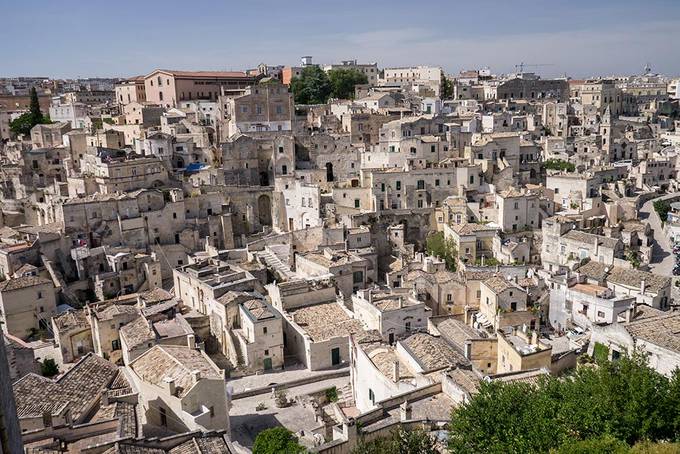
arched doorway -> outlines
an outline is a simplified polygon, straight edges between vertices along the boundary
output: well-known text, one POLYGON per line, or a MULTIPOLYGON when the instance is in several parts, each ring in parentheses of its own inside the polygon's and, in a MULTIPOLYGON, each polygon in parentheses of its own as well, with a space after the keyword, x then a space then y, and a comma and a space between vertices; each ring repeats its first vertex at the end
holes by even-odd
POLYGON ((264 194, 258 197, 258 206, 257 204, 258 212, 258 219, 261 225, 272 225, 271 210, 271 202, 270 197, 264 194))
POLYGON ((326 178, 328 182, 330 182, 334 181, 333 164, 329 162, 328 161, 325 165, 326 169, 326 178))

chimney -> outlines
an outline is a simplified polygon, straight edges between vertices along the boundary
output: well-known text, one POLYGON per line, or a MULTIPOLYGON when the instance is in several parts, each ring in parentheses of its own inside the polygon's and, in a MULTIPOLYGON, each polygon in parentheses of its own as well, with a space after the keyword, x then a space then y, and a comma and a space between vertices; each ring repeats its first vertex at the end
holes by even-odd
POLYGON ((367 289, 363 292, 367 293, 368 297, 367 299, 370 304, 374 303, 373 302, 373 293, 372 289, 367 289))
POLYGON ((201 380, 201 372, 198 370, 193 370, 192 372, 191 370, 192 383, 196 384, 197 383, 201 380))
POLYGON ((395 383, 399 382, 400 378, 399 371, 399 366, 400 364, 398 360, 395 360, 393 363, 393 380, 395 383))
POLYGON ((163 380, 165 387, 165 388, 168 393, 169 394, 173 396, 176 394, 176 384, 174 379, 170 377, 165 377, 163 380))
POLYGON ((533 331, 531 337, 531 345, 538 345, 538 335, 536 331, 533 331))
POLYGON ((187 344, 189 348, 194 349, 196 346, 195 339, 195 335, 193 334, 189 334, 187 337, 187 344))
POLYGON ((640 285, 640 290, 642 294, 644 294, 646 289, 646 283, 644 279, 642 279, 640 285))
POLYGON ((403 421, 407 421, 412 419, 412 408, 408 401, 406 399, 400 406, 400 420, 403 421))
POLYGON ((464 345, 464 355, 466 359, 470 359, 471 358, 472 344, 472 343, 468 341, 464 345))

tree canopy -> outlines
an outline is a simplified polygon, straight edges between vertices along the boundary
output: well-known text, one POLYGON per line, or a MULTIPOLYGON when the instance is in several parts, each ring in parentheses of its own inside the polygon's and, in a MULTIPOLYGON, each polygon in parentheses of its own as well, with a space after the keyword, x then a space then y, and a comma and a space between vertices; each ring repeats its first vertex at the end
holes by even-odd
POLYGON ((352 69, 339 68, 328 71, 328 75, 331 86, 331 95, 333 98, 344 99, 354 99, 355 90, 355 86, 368 83, 367 76, 362 72, 352 69))
POLYGON ((50 123, 49 117, 44 115, 41 110, 36 89, 33 87, 30 91, 30 100, 29 111, 23 114, 11 122, 10 123, 10 129, 14 135, 28 135, 33 127, 38 124, 45 124, 50 123))
POLYGON ((653 203, 653 207, 660 219, 663 224, 667 221, 668 214, 671 209, 670 203, 666 200, 658 200, 653 203))
POLYGON ((366 75, 359 71, 353 69, 345 68, 333 69, 327 73, 318 66, 308 66, 302 70, 300 76, 293 78, 290 85, 296 104, 323 104, 327 102, 330 97, 344 99, 352 99, 354 96, 354 89, 357 84, 363 84, 367 83, 367 79, 366 75))
POLYGON ((644 357, 637 355, 631 358, 623 358, 615 362, 602 361, 596 366, 582 366, 571 375, 562 379, 552 377, 541 380, 538 384, 483 382, 478 393, 469 403, 454 410, 452 414, 449 436, 449 447, 452 453, 499 453, 555 452, 562 453, 598 452, 617 452, 618 447, 629 446, 644 440, 655 441, 676 440, 680 439, 680 371, 670 379, 649 368, 644 357), (589 446, 609 446, 612 450, 584 450, 589 446))
POLYGON ((332 88, 328 76, 322 69, 317 66, 308 66, 303 69, 299 77, 293 77, 290 85, 296 104, 325 104, 331 94, 332 88))
POLYGON ((283 427, 276 427, 274 428, 266 429, 262 431, 256 436, 252 450, 253 454, 297 454, 306 452, 306 449, 299 444, 297 439, 291 431, 283 427))
POLYGON ((452 239, 446 240, 443 232, 437 232, 428 236, 426 240, 426 250, 428 254, 439 257, 445 261, 447 269, 450 271, 456 271, 457 255, 457 249, 452 239))
POLYGON ((442 73, 441 82, 441 99, 443 100, 452 98, 454 94, 453 86, 453 82, 442 73))

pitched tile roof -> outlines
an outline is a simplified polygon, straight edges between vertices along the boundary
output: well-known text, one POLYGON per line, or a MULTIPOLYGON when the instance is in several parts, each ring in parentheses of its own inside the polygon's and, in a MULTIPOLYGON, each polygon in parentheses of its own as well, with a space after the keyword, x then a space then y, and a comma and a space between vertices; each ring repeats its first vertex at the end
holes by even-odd
POLYGON ((30 287, 40 285, 48 284, 52 281, 46 279, 39 276, 33 276, 29 275, 16 278, 10 279, 0 283, 0 291, 12 291, 30 287))
POLYGON ((416 333, 399 342, 408 349, 413 355, 414 360, 418 362, 426 373, 427 372, 448 367, 456 367, 460 365, 468 364, 468 361, 458 352, 449 345, 446 341, 441 338, 424 333, 416 333))
POLYGON ((640 319, 624 324, 624 328, 635 338, 640 339, 666 349, 676 352, 680 352, 680 312, 674 312, 666 314, 640 319))
POLYGON ((58 330, 64 333, 76 329, 89 329, 90 325, 86 316, 84 310, 69 310, 56 316, 52 319, 58 330))
POLYGON ((64 407, 69 407, 73 421, 78 421, 90 407, 91 403, 100 397, 100 393, 109 387, 118 373, 118 368, 112 363, 91 353, 84 357, 67 372, 54 381, 50 379, 33 374, 29 374, 14 383, 14 391, 17 407, 17 412, 20 418, 31 417, 40 417, 46 412, 53 414, 59 413, 64 407))
POLYGON ((130 366, 141 379, 156 386, 162 387, 166 377, 174 379, 178 397, 183 397, 194 385, 191 372, 196 371, 200 372, 201 378, 222 379, 224 374, 198 350, 182 346, 156 345, 133 361, 130 366))

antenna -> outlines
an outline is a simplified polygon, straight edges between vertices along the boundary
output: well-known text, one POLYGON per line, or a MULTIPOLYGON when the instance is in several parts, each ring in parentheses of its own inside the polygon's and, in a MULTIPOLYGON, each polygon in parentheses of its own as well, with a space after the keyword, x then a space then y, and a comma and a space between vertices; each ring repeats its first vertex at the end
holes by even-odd
POLYGON ((533 64, 529 64, 522 62, 520 62, 520 64, 515 65, 515 68, 519 70, 518 73, 523 73, 525 67, 539 67, 554 66, 554 64, 549 64, 551 63, 545 64, 546 63, 533 64))

